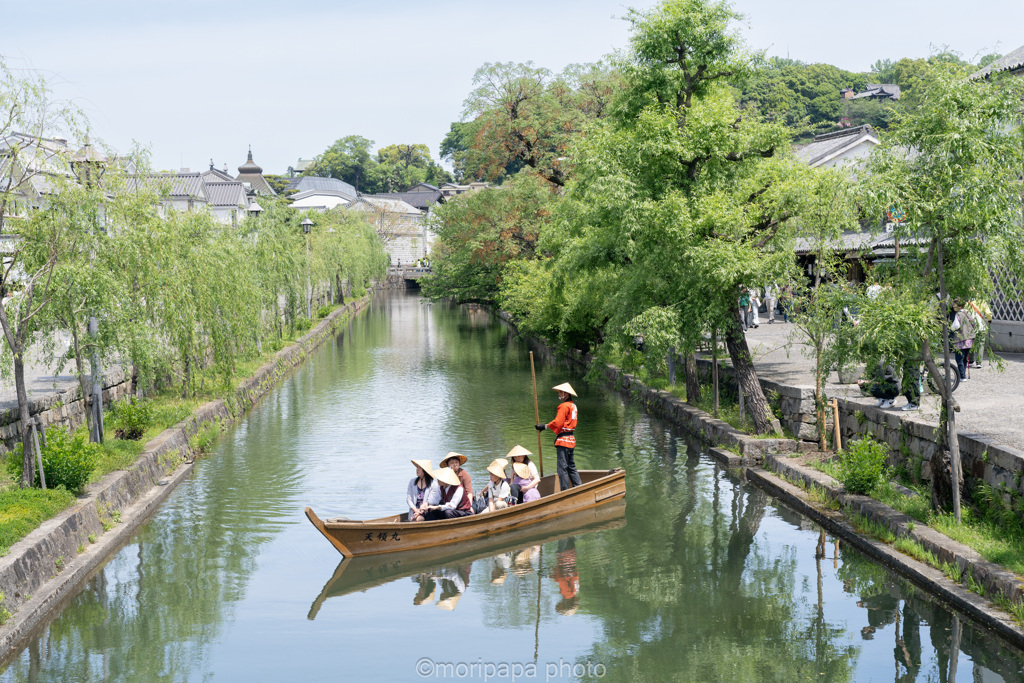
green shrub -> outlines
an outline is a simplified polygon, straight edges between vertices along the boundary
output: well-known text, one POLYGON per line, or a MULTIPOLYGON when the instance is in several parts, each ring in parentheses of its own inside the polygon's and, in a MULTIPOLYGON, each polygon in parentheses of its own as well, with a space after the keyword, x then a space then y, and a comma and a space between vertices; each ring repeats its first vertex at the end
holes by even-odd
POLYGON ((848 492, 858 494, 868 494, 883 475, 887 453, 887 447, 871 438, 865 437, 849 444, 848 450, 844 453, 840 462, 839 473, 839 480, 848 492))
POLYGON ((333 311, 333 307, 325 305, 318 308, 316 313, 317 317, 322 319, 327 317, 333 311))
POLYGON ((111 414, 116 438, 135 440, 140 439, 153 420, 153 408, 150 402, 130 397, 125 400, 114 404, 111 408, 111 414))
MULTIPOLYGON (((99 446, 88 441, 86 431, 80 430, 72 434, 59 427, 51 427, 46 430, 46 446, 41 449, 47 488, 62 487, 71 493, 78 493, 87 482, 99 458, 99 446)), ((22 454, 20 443, 10 454, 7 459, 7 471, 16 482, 22 476, 22 454)), ((37 467, 34 487, 40 487, 40 479, 37 467)))
POLYGON ((304 332, 309 330, 311 326, 311 321, 307 318, 301 317, 295 320, 295 329, 300 332, 304 332))

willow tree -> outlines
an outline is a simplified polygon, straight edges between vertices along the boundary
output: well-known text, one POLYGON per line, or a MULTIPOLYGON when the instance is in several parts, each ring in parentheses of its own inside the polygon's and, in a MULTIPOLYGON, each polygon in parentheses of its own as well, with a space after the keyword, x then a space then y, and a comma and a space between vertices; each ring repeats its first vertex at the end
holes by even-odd
POLYGON ((27 350, 38 340, 47 336, 46 309, 55 293, 63 284, 53 276, 57 266, 77 253, 76 245, 82 236, 80 223, 66 220, 59 211, 44 213, 35 210, 56 187, 55 183, 71 176, 71 150, 60 141, 47 136, 80 137, 79 113, 74 106, 54 100, 45 80, 34 75, 20 75, 0 61, 0 161, 0 235, 4 235, 4 257, 0 269, 0 325, 4 339, 3 355, 11 359, 2 366, 12 371, 15 385, 23 451, 22 486, 30 486, 35 477, 29 433, 29 401, 24 372, 27 350))
MULTIPOLYGON (((919 85, 916 105, 897 112, 891 127, 872 157, 865 182, 867 203, 879 213, 893 207, 907 214, 907 221, 896 227, 894 237, 898 242, 922 245, 918 259, 902 257, 896 262, 898 271, 910 270, 914 276, 911 290, 918 314, 931 313, 934 328, 941 329, 939 340, 928 334, 921 339, 921 353, 929 370, 937 377, 942 375, 932 356, 941 346, 946 369, 950 367, 947 304, 949 296, 965 299, 987 296, 993 289, 992 272, 998 267, 1020 278, 1024 273, 1024 228, 1022 224, 1021 171, 1024 166, 1024 134, 1020 125, 1024 88, 1024 79, 996 75, 980 80, 969 80, 961 67, 942 62, 932 66, 919 85), (939 304, 935 305, 934 293, 939 292, 939 304)), ((941 485, 943 469, 937 459, 933 459, 933 497, 939 504, 951 500, 957 520, 960 516, 959 493, 960 463, 954 412, 960 410, 944 382, 937 382, 942 397, 945 441, 950 480, 941 485)), ((909 279, 899 275, 897 285, 909 279)))

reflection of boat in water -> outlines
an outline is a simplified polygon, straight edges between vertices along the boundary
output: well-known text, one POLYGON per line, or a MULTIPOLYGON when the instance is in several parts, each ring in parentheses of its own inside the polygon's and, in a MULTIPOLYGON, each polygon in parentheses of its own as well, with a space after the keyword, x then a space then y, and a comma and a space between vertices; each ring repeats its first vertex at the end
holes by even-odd
POLYGON ((555 541, 592 532, 625 526, 625 500, 620 498, 610 504, 589 508, 497 535, 486 536, 461 543, 457 546, 435 546, 411 550, 386 556, 345 558, 340 562, 334 573, 312 605, 307 618, 314 619, 324 601, 330 597, 365 591, 398 579, 419 574, 440 572, 442 568, 469 564, 477 560, 517 550, 526 546, 555 541))
POLYGON ((305 510, 307 517, 345 557, 398 552, 420 548, 466 542, 499 533, 505 533, 524 526, 530 526, 577 511, 604 505, 625 497, 625 473, 621 468, 609 470, 580 470, 581 485, 555 493, 556 475, 544 476, 537 488, 541 494, 540 499, 493 512, 437 521, 408 522, 406 513, 367 521, 355 521, 344 519, 321 520, 308 506, 305 510))

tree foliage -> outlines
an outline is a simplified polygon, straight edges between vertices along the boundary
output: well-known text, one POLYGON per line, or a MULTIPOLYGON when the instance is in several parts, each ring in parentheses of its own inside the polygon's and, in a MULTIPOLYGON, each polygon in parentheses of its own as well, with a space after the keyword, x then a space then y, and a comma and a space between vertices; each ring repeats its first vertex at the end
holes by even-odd
POLYGON ((379 149, 376 154, 371 153, 374 141, 355 135, 341 138, 315 158, 306 175, 335 178, 351 184, 357 191, 366 194, 401 191, 422 182, 438 185, 452 181, 452 176, 431 158, 428 147, 423 144, 394 144, 379 149))
POLYGON ((521 64, 509 63, 486 63, 478 69, 473 78, 474 89, 464 103, 463 117, 469 122, 452 127, 445 146, 463 177, 498 181, 518 167, 526 167, 555 186, 564 186, 569 175, 565 157, 571 141, 583 132, 589 121, 600 119, 607 114, 610 101, 616 89, 618 74, 606 64, 570 65, 558 76, 529 62, 521 64))
POLYGON ((536 245, 540 232, 550 221, 551 209, 556 199, 549 185, 533 174, 521 173, 500 188, 491 188, 455 197, 436 209, 431 227, 437 236, 433 249, 433 273, 420 284, 427 296, 451 296, 460 301, 495 302, 503 279, 503 269, 509 262, 533 260, 536 255, 536 245))

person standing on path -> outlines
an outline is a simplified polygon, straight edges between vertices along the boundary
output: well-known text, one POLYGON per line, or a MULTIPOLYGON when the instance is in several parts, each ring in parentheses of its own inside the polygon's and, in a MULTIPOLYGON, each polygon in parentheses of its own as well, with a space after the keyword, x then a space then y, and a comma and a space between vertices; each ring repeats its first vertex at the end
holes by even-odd
POLYGON ((748 323, 749 319, 750 297, 749 292, 745 286, 741 286, 738 301, 741 325, 743 332, 747 331, 749 326, 748 323))
POLYGON ((769 324, 774 324, 775 318, 775 312, 778 300, 778 287, 773 283, 769 283, 764 290, 765 300, 767 311, 766 311, 769 324))
POLYGON ((558 392, 558 397, 561 402, 557 409, 555 419, 546 424, 536 424, 536 430, 541 431, 548 429, 554 432, 556 436, 555 443, 557 458, 557 465, 559 481, 561 490, 566 490, 581 484, 581 480, 576 467, 574 459, 575 440, 574 431, 577 425, 577 407, 573 400, 578 395, 568 383, 564 383, 552 388, 558 392))

